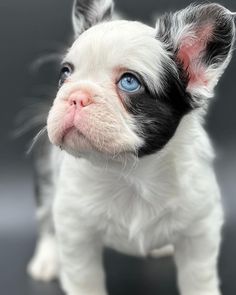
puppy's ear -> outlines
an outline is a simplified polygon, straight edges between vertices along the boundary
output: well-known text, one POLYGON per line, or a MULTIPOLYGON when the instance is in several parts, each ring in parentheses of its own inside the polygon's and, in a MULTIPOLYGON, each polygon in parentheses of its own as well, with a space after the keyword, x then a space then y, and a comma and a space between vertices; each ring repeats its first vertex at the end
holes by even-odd
POLYGON ((235 34, 234 14, 222 6, 215 4, 204 4, 196 6, 192 5, 183 10, 177 12, 173 14, 167 14, 159 18, 157 22, 157 38, 165 43, 167 48, 173 55, 174 59, 186 74, 187 78, 187 90, 197 99, 204 97, 208 98, 213 96, 214 88, 223 72, 230 61, 235 34))
POLYGON ((72 15, 72 19, 75 35, 75 37, 77 37, 86 30, 90 28, 92 26, 100 22, 111 19, 113 12, 113 7, 114 5, 112 0, 74 0, 73 10, 72 15))

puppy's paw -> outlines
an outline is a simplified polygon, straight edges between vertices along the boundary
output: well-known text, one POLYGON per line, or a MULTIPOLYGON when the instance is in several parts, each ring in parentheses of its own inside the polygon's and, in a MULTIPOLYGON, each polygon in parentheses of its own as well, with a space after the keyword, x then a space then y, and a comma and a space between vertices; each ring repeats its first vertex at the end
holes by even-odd
POLYGON ((100 282, 94 282, 96 281, 95 278, 82 285, 80 284, 76 284, 76 285, 69 280, 68 278, 62 271, 60 274, 60 285, 62 289, 66 295, 108 295, 105 289, 105 286, 100 282))
POLYGON ((52 236, 48 236, 46 237, 42 237, 37 246, 36 249, 35 253, 33 257, 28 265, 27 270, 28 273, 33 279, 41 281, 48 282, 57 278, 59 273, 59 266, 58 259, 57 250, 55 242, 55 238, 52 236))

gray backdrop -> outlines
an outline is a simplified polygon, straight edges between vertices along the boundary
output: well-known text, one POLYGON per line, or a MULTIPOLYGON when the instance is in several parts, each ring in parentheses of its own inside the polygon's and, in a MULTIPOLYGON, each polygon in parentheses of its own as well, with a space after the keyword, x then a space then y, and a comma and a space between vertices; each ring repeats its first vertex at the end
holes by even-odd
MULTIPOLYGON (((33 188, 31 159, 24 154, 30 139, 36 130, 18 139, 13 138, 13 132, 19 125, 18 115, 20 110, 35 102, 45 102, 50 100, 56 90, 58 74, 58 67, 55 62, 50 61, 39 66, 38 58, 54 53, 62 53, 71 41, 72 31, 70 19, 72 0, 0 0, 0 80, 1 93, 0 116, 0 245, 0 294, 7 295, 48 294, 60 294, 57 283, 47 284, 36 283, 27 277, 25 270, 26 264, 32 254, 36 236, 35 205, 33 195, 33 188)), ((236 104, 235 94, 236 88, 236 55, 219 84, 215 101, 211 107, 206 126, 217 152, 216 171, 221 186, 226 215, 226 225, 224 231, 224 239, 220 261, 220 273, 222 280, 223 295, 231 295, 236 293, 236 263, 235 259, 236 239, 236 198, 235 194, 236 188, 236 118, 235 114, 236 104)), ((176 295, 174 264, 171 258, 142 260, 121 255, 107 250, 105 257, 105 264, 108 274, 107 284, 111 294, 143 294, 148 295, 155 294, 176 295)), ((182 8, 191 2, 182 0, 116 0, 117 8, 131 18, 145 20, 151 23, 156 13, 182 8)), ((232 0, 219 1, 236 12, 236 3, 232 0)))

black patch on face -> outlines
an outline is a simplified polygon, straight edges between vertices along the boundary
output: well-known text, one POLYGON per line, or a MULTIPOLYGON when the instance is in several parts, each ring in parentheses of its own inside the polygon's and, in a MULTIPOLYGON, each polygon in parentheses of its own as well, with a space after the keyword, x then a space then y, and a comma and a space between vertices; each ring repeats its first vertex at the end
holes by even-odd
POLYGON ((154 153, 162 149, 173 136, 183 116, 193 109, 193 101, 189 93, 186 92, 186 88, 188 79, 179 67, 179 78, 177 75, 172 69, 167 69, 165 75, 166 85, 163 94, 152 93, 147 89, 139 93, 129 95, 129 105, 127 105, 128 110, 135 118, 138 125, 138 135, 144 139, 144 145, 138 149, 138 156, 140 157, 154 153))

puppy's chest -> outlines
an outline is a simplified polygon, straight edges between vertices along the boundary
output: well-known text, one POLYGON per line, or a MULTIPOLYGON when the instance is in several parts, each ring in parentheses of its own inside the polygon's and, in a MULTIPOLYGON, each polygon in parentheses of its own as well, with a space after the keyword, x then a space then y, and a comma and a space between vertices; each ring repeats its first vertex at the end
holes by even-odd
POLYGON ((130 254, 145 255, 155 248, 160 247, 170 242, 170 238, 169 234, 173 229, 171 226, 176 204, 171 199, 172 190, 170 184, 164 194, 158 191, 158 186, 152 183, 148 184, 144 183, 134 184, 117 179, 109 180, 95 183, 89 187, 82 193, 83 205, 80 209, 83 213, 91 217, 91 221, 103 232, 105 244, 120 251, 130 254))

